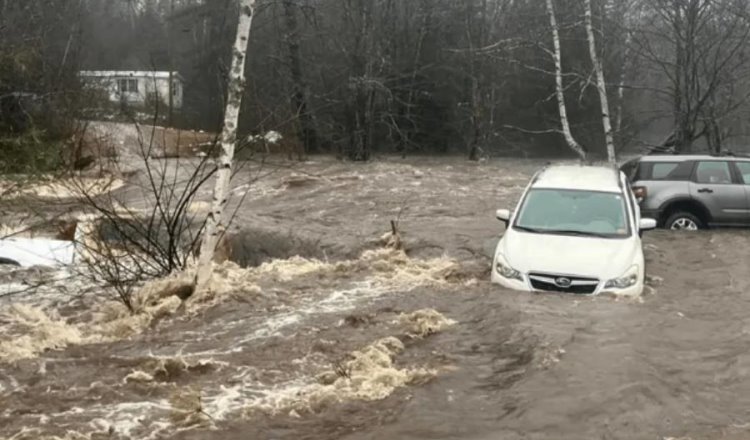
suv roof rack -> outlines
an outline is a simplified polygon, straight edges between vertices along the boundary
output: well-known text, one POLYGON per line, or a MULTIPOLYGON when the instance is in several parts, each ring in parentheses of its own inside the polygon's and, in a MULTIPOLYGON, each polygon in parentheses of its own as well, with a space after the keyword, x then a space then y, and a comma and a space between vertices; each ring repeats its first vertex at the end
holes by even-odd
POLYGON ((667 156, 671 155, 678 156, 693 156, 716 157, 727 157, 750 158, 750 153, 740 152, 736 152, 729 150, 725 150, 718 153, 712 152, 699 152, 681 153, 675 150, 671 147, 657 147, 648 149, 643 156, 667 156))
POLYGON ((680 153, 672 146, 664 146, 658 145, 660 146, 650 146, 646 148, 645 155, 665 155, 672 154, 676 155, 680 153))
POLYGON ((712 154, 712 156, 725 157, 735 157, 746 158, 750 158, 750 154, 746 153, 737 153, 730 150, 725 150, 727 151, 723 151, 718 154, 712 154))

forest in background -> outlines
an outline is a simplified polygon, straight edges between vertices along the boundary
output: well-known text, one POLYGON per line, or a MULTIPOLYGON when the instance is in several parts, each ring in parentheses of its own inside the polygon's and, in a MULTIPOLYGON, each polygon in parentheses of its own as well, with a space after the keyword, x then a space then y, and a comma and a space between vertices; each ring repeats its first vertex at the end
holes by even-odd
MULTIPOLYGON (((244 99, 239 124, 240 135, 275 130, 299 142, 309 154, 324 152, 355 160, 368 160, 372 154, 463 154, 472 159, 488 156, 554 156, 570 154, 560 130, 549 13, 542 0, 263 0, 258 3, 251 32, 244 99)), ((6 159, 29 150, 28 143, 39 146, 30 166, 58 164, 58 155, 46 147, 66 139, 69 121, 81 117, 89 101, 76 75, 82 69, 178 70, 185 79, 185 105, 174 121, 177 126, 220 131, 231 45, 237 18, 237 2, 226 0, 3 0, 0 4, 0 150, 6 159)), ((750 65, 750 7, 745 0, 592 0, 593 26, 607 87, 616 146, 619 152, 657 146, 684 152, 742 147, 747 129, 750 65)), ((606 154, 600 107, 584 22, 584 0, 554 0, 554 9, 560 33, 563 83, 571 129, 578 142, 594 157, 606 154)))

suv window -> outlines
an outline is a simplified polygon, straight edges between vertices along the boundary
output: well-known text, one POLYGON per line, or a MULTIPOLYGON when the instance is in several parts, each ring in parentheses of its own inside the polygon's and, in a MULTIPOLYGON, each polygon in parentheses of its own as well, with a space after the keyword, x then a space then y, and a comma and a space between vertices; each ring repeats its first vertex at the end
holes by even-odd
POLYGON ((690 161, 681 161, 679 162, 641 162, 639 168, 637 175, 633 180, 635 181, 642 180, 662 180, 681 181, 690 180, 693 170, 694 162, 690 161))
POLYGON ((695 162, 691 161, 684 161, 679 163, 677 167, 672 171, 670 173, 667 177, 668 180, 690 180, 694 168, 695 162))
POLYGON ((742 178, 744 183, 746 184, 750 184, 750 162, 735 162, 736 165, 742 178))
POLYGON ((695 181, 699 183, 710 184, 731 184, 732 182, 731 174, 729 165, 727 162, 719 161, 703 161, 698 163, 695 174, 695 181))
POLYGON ((651 170, 651 180, 662 180, 668 178, 673 171, 678 167, 678 163, 674 162, 662 162, 658 163, 654 163, 651 170))

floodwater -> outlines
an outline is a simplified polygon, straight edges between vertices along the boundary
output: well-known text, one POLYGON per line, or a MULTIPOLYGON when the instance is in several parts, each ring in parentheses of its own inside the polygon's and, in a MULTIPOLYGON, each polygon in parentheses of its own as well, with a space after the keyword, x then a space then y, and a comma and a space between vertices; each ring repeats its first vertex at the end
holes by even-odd
POLYGON ((133 325, 124 314, 94 312, 114 307, 94 292, 78 295, 71 286, 0 303, 0 439, 158 439, 476 439, 750 439, 750 234, 745 231, 715 231, 695 233, 650 232, 644 237, 649 287, 641 299, 625 299, 511 292, 489 284, 489 253, 502 231, 493 210, 514 205, 532 172, 543 162, 498 159, 476 165, 459 159, 387 159, 356 165, 317 157, 314 162, 280 168, 248 186, 253 172, 240 173, 233 185, 247 196, 237 215, 234 232, 247 241, 233 259, 262 265, 243 269, 229 262, 218 267, 214 298, 182 308, 167 302, 133 325), (391 219, 398 221, 406 253, 385 249, 380 238, 389 231, 391 219))

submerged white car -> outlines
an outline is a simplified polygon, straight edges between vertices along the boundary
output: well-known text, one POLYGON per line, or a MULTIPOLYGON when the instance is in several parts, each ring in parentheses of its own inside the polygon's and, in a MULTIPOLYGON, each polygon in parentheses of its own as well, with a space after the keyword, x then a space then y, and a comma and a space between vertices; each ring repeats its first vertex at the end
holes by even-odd
POLYGON ((538 172, 527 187, 516 210, 512 213, 506 209, 497 210, 496 217, 506 224, 506 231, 496 248, 493 264, 492 281, 512 289, 528 291, 550 291, 580 294, 596 294, 607 292, 630 296, 640 295, 644 286, 644 261, 640 233, 656 227, 656 220, 641 217, 637 202, 624 175, 613 167, 594 166, 559 165, 548 167, 538 172))

